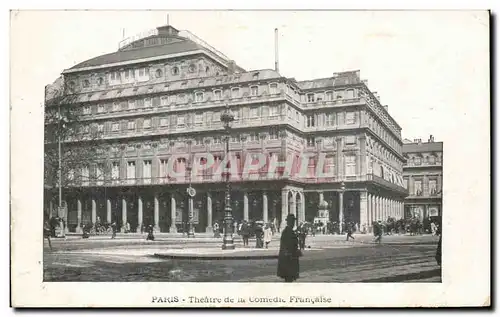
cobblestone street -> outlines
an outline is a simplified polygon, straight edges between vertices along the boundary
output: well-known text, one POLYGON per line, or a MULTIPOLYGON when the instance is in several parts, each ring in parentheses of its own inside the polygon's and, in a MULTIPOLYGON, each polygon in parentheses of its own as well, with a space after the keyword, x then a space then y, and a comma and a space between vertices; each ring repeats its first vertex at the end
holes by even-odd
MULTIPOLYGON (((255 260, 164 260, 153 257, 154 253, 183 249, 207 250, 220 248, 221 241, 211 238, 198 238, 190 240, 176 237, 160 236, 153 242, 146 242, 142 236, 121 236, 114 240, 104 237, 95 237, 85 240, 74 237, 66 240, 53 240, 53 251, 49 250, 47 241, 44 245, 44 281, 124 281, 219 282, 223 281, 240 282, 280 282, 276 275, 277 259, 255 260)), ((320 236, 308 238, 308 247, 300 261, 300 282, 441 282, 441 270, 434 258, 438 237, 426 236, 386 236, 381 245, 376 245, 371 242, 373 236, 357 235, 355 241, 346 242, 344 236, 320 236)), ((270 247, 277 252, 279 241, 275 238, 270 247)), ((241 245, 241 240, 236 239, 237 246, 244 251, 241 245)), ((251 241, 249 253, 255 242, 251 241)))

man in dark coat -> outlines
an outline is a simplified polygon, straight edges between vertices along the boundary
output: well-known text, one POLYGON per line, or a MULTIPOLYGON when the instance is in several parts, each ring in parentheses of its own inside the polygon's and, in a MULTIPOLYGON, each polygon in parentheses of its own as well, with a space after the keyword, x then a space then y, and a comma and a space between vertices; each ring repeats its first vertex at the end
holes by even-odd
POLYGON ((294 231, 293 228, 295 224, 295 217, 293 214, 289 214, 286 219, 287 226, 283 231, 281 236, 278 262, 277 275, 278 277, 282 278, 287 282, 292 282, 299 278, 299 258, 301 255, 301 251, 299 250, 298 239, 297 235, 294 231))
POLYGON ((350 237, 351 238, 354 240, 355 239, 352 235, 353 231, 353 224, 352 222, 348 222, 346 225, 346 232, 347 234, 346 241, 348 241, 350 237))
POLYGON ((241 228, 241 235, 243 239, 243 244, 244 246, 248 246, 249 245, 250 229, 248 222, 245 219, 244 221, 241 228))
POLYGON ((116 222, 112 222, 111 226, 112 232, 112 234, 111 239, 115 239, 116 236, 117 226, 116 222))
POLYGON ((440 235, 440 240, 439 238, 438 246, 436 252, 435 258, 437 262, 438 265, 441 266, 441 262, 442 256, 441 252, 442 248, 442 235, 440 235))
POLYGON ((148 234, 146 240, 154 241, 155 237, 154 239, 154 231, 153 224, 152 226, 151 224, 147 226, 147 230, 148 234))

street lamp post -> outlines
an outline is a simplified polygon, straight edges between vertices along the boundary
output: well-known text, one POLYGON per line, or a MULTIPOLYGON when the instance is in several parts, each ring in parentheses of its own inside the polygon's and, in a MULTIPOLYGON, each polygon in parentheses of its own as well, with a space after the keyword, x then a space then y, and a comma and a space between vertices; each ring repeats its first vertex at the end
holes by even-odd
POLYGON ((186 169, 188 173, 189 181, 189 187, 187 188, 188 200, 188 226, 189 224, 188 233, 188 238, 194 238, 195 235, 194 230, 193 222, 194 214, 194 207, 193 203, 194 197, 196 193, 195 189, 192 187, 191 182, 191 172, 192 168, 191 165, 191 161, 188 161, 188 165, 186 169))
MULTIPOLYGON (((225 178, 226 186, 224 216, 224 233, 222 249, 225 250, 231 250, 235 248, 233 237, 233 220, 231 204, 230 174, 226 164, 226 171, 225 178)), ((234 120, 234 116, 230 110, 228 105, 226 105, 226 110, 222 113, 220 118, 222 123, 223 123, 226 134, 225 143, 225 157, 227 161, 227 164, 229 164, 229 141, 230 134, 231 124, 234 120)))
POLYGON ((343 217, 344 219, 343 210, 343 195, 345 191, 345 185, 343 181, 341 183, 339 195, 339 233, 342 234, 343 224, 343 217))

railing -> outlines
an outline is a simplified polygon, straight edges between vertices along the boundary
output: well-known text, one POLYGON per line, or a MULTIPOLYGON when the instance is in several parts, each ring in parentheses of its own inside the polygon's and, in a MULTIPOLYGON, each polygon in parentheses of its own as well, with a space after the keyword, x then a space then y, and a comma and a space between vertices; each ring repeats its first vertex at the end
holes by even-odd
MULTIPOLYGON (((372 174, 362 175, 346 175, 341 179, 337 176, 318 177, 314 175, 307 175, 303 176, 295 174, 289 174, 283 175, 283 170, 277 169, 274 173, 265 171, 260 171, 230 174, 230 182, 259 181, 290 180, 306 184, 317 184, 337 182, 343 181, 348 182, 357 182, 372 181, 387 188, 404 193, 408 193, 406 189, 396 184, 390 182, 382 178, 372 174)), ((225 181, 225 174, 218 173, 204 172, 200 172, 200 174, 194 175, 184 174, 177 177, 173 176, 144 178, 117 179, 100 181, 90 181, 76 182, 70 187, 103 186, 130 186, 149 185, 172 184, 187 184, 191 182, 192 184, 221 182, 225 181)))

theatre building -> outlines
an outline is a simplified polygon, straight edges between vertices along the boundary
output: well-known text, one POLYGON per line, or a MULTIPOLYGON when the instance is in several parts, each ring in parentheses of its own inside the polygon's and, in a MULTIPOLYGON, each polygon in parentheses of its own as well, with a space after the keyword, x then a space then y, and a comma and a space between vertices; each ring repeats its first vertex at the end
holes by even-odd
POLYGON ((424 217, 439 221, 442 215, 442 209, 443 167, 443 142, 434 142, 434 137, 431 135, 426 143, 419 139, 411 141, 405 140, 403 146, 403 153, 406 159, 404 166, 404 181, 407 186, 409 193, 404 202, 405 210, 405 218, 410 218, 415 217, 423 221, 424 217))
MULTIPOLYGON (((332 221, 347 220, 368 228, 373 221, 404 217, 403 201, 407 194, 403 180, 403 145, 400 127, 381 103, 377 93, 369 90, 359 71, 332 73, 332 77, 301 81, 284 77, 276 69, 246 70, 188 31, 179 31, 168 24, 158 28, 147 36, 121 45, 118 51, 90 59, 63 71, 61 77, 49 89, 60 89, 72 99, 60 107, 72 107, 84 124, 79 128, 82 134, 101 133, 98 144, 104 151, 93 163, 71 172, 71 183, 63 187, 63 198, 68 208, 67 220, 70 231, 80 231, 84 224, 97 221, 116 221, 121 228, 127 221, 133 230, 139 230, 143 224, 152 224, 162 232, 181 232, 188 216, 188 198, 186 190, 190 181, 196 190, 193 219, 196 232, 210 232, 215 221, 223 221, 225 179, 212 172, 224 155, 225 131, 221 122, 221 113, 227 105, 235 116, 230 132, 229 151, 235 159, 236 174, 231 179, 233 215, 236 221, 249 220, 275 221, 283 226, 287 214, 294 213, 300 221, 312 221, 318 216, 318 207, 321 201, 327 202, 327 210, 321 216, 332 221), (285 175, 280 171, 271 177, 263 168, 251 175, 243 175, 244 161, 262 153, 270 159, 283 160, 287 157, 295 157, 294 170, 298 167, 303 152, 316 154, 307 161, 307 176, 285 175), (166 174, 169 160, 175 159, 172 165, 177 172, 193 166, 193 156, 208 152, 215 157, 214 166, 193 177, 173 178, 166 174), (326 156, 323 172, 330 172, 329 177, 317 178, 319 155, 326 156)), ((46 211, 50 214, 57 204, 57 190, 48 188, 45 193, 46 211)), ((83 141, 68 140, 62 141, 62 151, 85 145, 83 141)))

